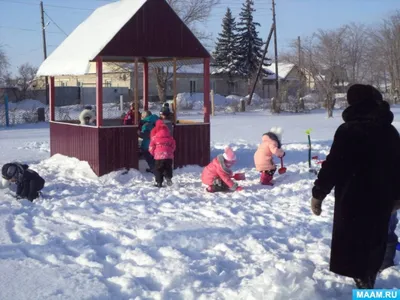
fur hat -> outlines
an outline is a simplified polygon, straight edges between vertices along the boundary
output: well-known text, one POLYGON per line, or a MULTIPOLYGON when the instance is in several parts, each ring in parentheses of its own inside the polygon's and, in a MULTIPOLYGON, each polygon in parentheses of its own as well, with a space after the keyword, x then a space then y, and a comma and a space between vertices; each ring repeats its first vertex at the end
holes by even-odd
POLYGON ((169 116, 171 112, 170 111, 169 106, 163 106, 160 111, 160 115, 163 115, 167 117, 169 116))
POLYGON ((347 101, 349 105, 355 105, 363 102, 364 103, 378 103, 382 101, 383 101, 383 99, 382 95, 377 89, 370 85, 358 84, 354 84, 348 89, 347 94, 347 101))
POLYGON ((6 180, 9 180, 13 178, 17 178, 19 175, 24 173, 24 170, 28 168, 28 166, 26 165, 22 165, 18 163, 8 163, 2 166, 2 178, 6 180))
POLYGON ((372 86, 373 97, 376 102, 379 103, 380 103, 384 101, 382 93, 376 88, 372 86))
POLYGON ((236 161, 236 156, 233 150, 229 147, 229 146, 225 148, 223 156, 225 160, 230 161, 236 161))
POLYGON ((277 137, 279 140, 279 142, 282 142, 283 129, 280 127, 272 127, 269 132, 274 133, 277 137))
POLYGON ((18 169, 16 165, 12 163, 8 163, 4 165, 3 164, 2 171, 2 178, 9 180, 14 177, 17 173, 18 169))
POLYGON ((92 110, 86 109, 85 109, 80 113, 79 118, 80 124, 83 125, 85 124, 85 119, 89 118, 89 119, 93 120, 95 117, 95 115, 92 110))

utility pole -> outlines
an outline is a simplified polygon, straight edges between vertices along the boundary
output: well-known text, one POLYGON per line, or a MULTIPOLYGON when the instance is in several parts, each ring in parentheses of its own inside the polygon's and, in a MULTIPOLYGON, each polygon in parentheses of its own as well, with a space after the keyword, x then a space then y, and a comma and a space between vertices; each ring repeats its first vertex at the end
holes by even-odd
MULTIPOLYGON (((45 29, 44 14, 43 1, 41 1, 40 4, 41 19, 42 33, 43 46, 44 60, 46 60, 47 56, 46 34, 45 29)), ((46 75, 45 79, 45 83, 46 99, 46 103, 48 106, 49 102, 48 83, 48 78, 46 75)))
POLYGON ((265 58, 268 51, 269 44, 271 40, 273 32, 274 32, 274 24, 272 24, 268 37, 266 43, 263 54, 257 73, 256 78, 253 84, 253 86, 249 95, 248 103, 251 103, 254 92, 259 78, 261 72, 263 67, 265 58))
POLYGON ((299 35, 297 40, 298 54, 298 65, 300 69, 302 64, 301 57, 301 39, 299 35))
POLYGON ((272 0, 273 23, 274 31, 274 41, 275 61, 275 65, 276 85, 276 93, 275 100, 273 103, 273 112, 278 113, 279 111, 279 82, 278 63, 278 56, 277 37, 276 17, 275 6, 275 0, 272 0))
MULTIPOLYGON (((302 58, 301 43, 301 39, 299 35, 297 39, 298 61, 298 68, 301 73, 305 73, 303 71, 302 62, 302 58)), ((302 79, 300 83, 301 84, 299 88, 299 97, 302 97, 303 95, 303 88, 305 83, 304 83, 302 79)), ((301 78, 303 78, 302 76, 301 78)))

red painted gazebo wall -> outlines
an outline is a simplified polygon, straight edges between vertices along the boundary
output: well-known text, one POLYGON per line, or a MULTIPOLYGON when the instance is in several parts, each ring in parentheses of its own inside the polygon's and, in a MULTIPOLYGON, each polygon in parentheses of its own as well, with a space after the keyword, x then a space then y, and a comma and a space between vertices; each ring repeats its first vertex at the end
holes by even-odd
POLYGON ((211 56, 195 36, 180 19, 165 0, 148 0, 138 11, 135 15, 106 46, 98 56, 110 56, 119 57, 123 56, 130 57, 184 57, 207 58, 211 56))
POLYGON ((99 175, 99 135, 98 133, 99 129, 95 127, 87 127, 75 125, 56 123, 50 122, 50 147, 51 155, 60 154, 71 157, 75 157, 80 160, 87 161, 95 173, 99 175))
POLYGON ((174 128, 174 137, 176 141, 176 147, 174 163, 174 167, 182 167, 186 165, 197 165, 204 166, 208 164, 210 160, 210 124, 183 124, 181 125, 177 124, 174 128))
POLYGON ((106 128, 100 128, 99 147, 99 157, 101 158, 99 164, 99 173, 103 175, 122 168, 133 168, 138 169, 138 144, 137 127, 114 127, 109 128, 105 127, 106 128))
POLYGON ((97 176, 100 176, 122 168, 138 168, 138 144, 137 127, 106 127, 100 128, 75 125, 58 123, 50 123, 51 155, 60 154, 71 157, 75 157, 83 161, 87 161, 97 176))

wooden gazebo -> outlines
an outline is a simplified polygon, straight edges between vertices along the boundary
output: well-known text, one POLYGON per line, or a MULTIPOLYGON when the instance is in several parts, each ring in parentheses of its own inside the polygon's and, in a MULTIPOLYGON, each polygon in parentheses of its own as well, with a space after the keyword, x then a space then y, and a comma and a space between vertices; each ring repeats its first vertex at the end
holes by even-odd
MULTIPOLYGON (((177 66, 202 63, 204 67, 204 122, 197 122, 180 120, 174 124, 174 137, 177 144, 174 165, 180 167, 187 165, 206 165, 210 158, 210 81, 209 76, 210 54, 177 15, 165 0, 122 0, 98 8, 68 36, 58 48, 43 62, 38 71, 37 76, 49 76, 49 99, 50 141, 51 155, 60 154, 87 161, 95 173, 100 176, 122 168, 138 168, 139 163, 138 140, 138 124, 130 126, 121 126, 119 120, 103 119, 103 81, 102 62, 134 63, 136 72, 135 100, 138 104, 138 64, 142 63, 143 73, 143 108, 148 110, 148 83, 149 67, 160 67, 173 66, 175 73, 177 66), (55 93, 54 76, 71 75, 82 75, 88 73, 91 62, 96 62, 97 83, 96 88, 96 126, 85 126, 73 121, 55 121, 55 93)), ((176 83, 174 79, 174 94, 176 99, 176 83)))

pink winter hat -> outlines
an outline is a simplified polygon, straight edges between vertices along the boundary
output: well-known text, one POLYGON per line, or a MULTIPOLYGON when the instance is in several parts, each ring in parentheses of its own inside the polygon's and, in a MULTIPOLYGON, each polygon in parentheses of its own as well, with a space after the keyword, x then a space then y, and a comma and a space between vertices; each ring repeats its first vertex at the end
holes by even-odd
POLYGON ((223 156, 225 160, 230 161, 236 161, 236 156, 234 152, 230 147, 226 147, 224 151, 224 152, 223 156))

